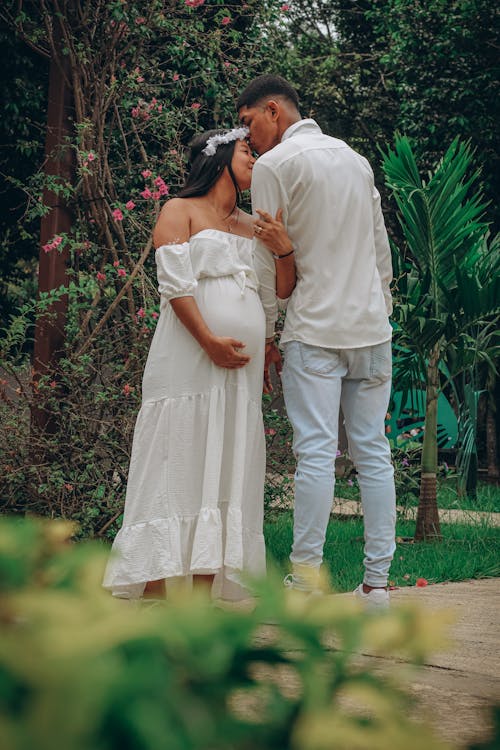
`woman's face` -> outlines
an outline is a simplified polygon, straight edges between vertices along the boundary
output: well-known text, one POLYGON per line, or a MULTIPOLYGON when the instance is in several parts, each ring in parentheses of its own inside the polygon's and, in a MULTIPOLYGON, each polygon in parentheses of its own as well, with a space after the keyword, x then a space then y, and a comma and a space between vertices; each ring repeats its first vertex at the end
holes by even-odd
POLYGON ((237 183, 241 191, 247 190, 250 186, 253 166, 256 160, 253 155, 251 150, 247 142, 242 140, 238 140, 235 145, 231 166, 237 183))

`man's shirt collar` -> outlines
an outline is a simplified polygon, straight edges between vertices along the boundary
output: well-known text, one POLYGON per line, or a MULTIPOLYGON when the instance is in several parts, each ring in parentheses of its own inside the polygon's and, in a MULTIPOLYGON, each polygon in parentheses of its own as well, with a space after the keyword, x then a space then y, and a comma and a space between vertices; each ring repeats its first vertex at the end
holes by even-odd
POLYGON ((299 130, 310 130, 320 132, 322 132, 319 126, 314 119, 309 118, 305 118, 298 121, 299 122, 294 123, 286 129, 282 136, 281 141, 282 142, 289 138, 299 130))

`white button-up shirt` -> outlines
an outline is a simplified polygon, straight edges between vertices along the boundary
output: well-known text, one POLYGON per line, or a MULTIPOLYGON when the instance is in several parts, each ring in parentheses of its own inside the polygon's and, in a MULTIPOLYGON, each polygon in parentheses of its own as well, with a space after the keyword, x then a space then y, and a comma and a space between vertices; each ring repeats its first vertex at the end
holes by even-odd
MULTIPOLYGON (((369 346, 389 340, 392 332, 388 317, 393 311, 389 287, 392 277, 390 249, 380 204, 380 196, 374 185, 373 173, 368 161, 342 141, 324 134, 313 119, 304 119, 290 126, 283 135, 281 143, 261 156, 254 165, 251 190, 253 211, 263 209, 275 216, 278 207, 283 209, 283 220, 295 250, 297 284, 288 302, 282 342, 293 340, 328 348, 341 349, 369 346)), ((269 250, 257 241, 255 253, 256 270, 259 278, 261 299, 266 313, 266 338, 273 335, 278 309, 275 287, 275 263, 269 250)))

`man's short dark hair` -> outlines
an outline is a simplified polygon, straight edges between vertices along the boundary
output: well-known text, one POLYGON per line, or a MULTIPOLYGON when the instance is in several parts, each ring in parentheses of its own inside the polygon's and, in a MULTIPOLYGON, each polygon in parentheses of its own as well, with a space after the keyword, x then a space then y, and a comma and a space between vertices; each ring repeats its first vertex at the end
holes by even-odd
POLYGON ((248 84, 240 95, 237 102, 237 110, 244 106, 250 107, 254 106, 261 100, 265 98, 280 96, 288 100, 299 110, 299 101, 297 92, 285 79, 278 75, 266 74, 254 79, 248 84))

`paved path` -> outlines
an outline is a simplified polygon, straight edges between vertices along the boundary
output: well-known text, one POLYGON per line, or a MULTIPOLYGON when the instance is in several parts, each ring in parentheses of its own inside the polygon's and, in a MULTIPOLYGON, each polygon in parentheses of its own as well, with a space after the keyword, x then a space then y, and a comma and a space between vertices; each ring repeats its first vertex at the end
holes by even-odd
MULTIPOLYGON (((442 609, 450 610, 455 618, 449 634, 451 645, 448 651, 432 653, 424 666, 407 671, 402 669, 401 657, 382 658, 363 653, 359 659, 366 659, 374 670, 394 671, 408 675, 403 685, 414 699, 412 710, 414 718, 424 720, 433 727, 438 737, 445 741, 452 750, 464 750, 472 744, 490 739, 493 731, 492 706, 500 703, 500 578, 430 585, 424 588, 406 587, 391 591, 391 601, 395 607, 399 602, 410 599, 417 602, 428 611, 429 616, 442 609)), ((274 626, 263 625, 258 640, 274 639, 274 626)), ((287 689, 298 689, 298 685, 291 684, 287 676, 287 689)), ((386 750, 405 750, 389 746, 386 750)))
POLYGON ((410 686, 410 692, 416 698, 415 714, 420 716, 424 712, 441 737, 452 742, 455 747, 464 748, 471 743, 485 740, 492 732, 491 704, 500 704, 500 579, 487 579, 445 584, 438 584, 422 588, 401 588, 390 593, 394 604, 405 599, 411 599, 419 602, 431 613, 444 608, 454 610, 457 619, 450 632, 455 644, 446 652, 432 654, 426 665, 418 671, 410 686))
MULTIPOLYGON (((500 513, 481 511, 439 508, 439 519, 445 523, 462 523, 479 524, 486 523, 493 526, 500 526, 500 513)), ((286 486, 283 485, 283 476, 267 472, 266 477, 271 484, 281 487, 280 495, 271 504, 271 508, 280 509, 292 509, 294 496, 293 483, 293 475, 286 475, 288 482, 286 486)), ((331 511, 331 515, 336 515, 358 517, 363 515, 361 502, 335 497, 331 511)), ((410 507, 406 509, 398 508, 409 519, 416 519, 417 507, 410 507)))
MULTIPOLYGON (((500 526, 500 513, 491 512, 440 508, 439 514, 440 521, 446 523, 458 523, 481 524, 485 523, 491 526, 500 526)), ((332 510, 332 514, 346 516, 362 516, 361 502, 346 500, 339 498, 335 498, 332 510)), ((405 514, 408 519, 415 519, 417 514, 417 507, 411 507, 405 510, 405 514)))

